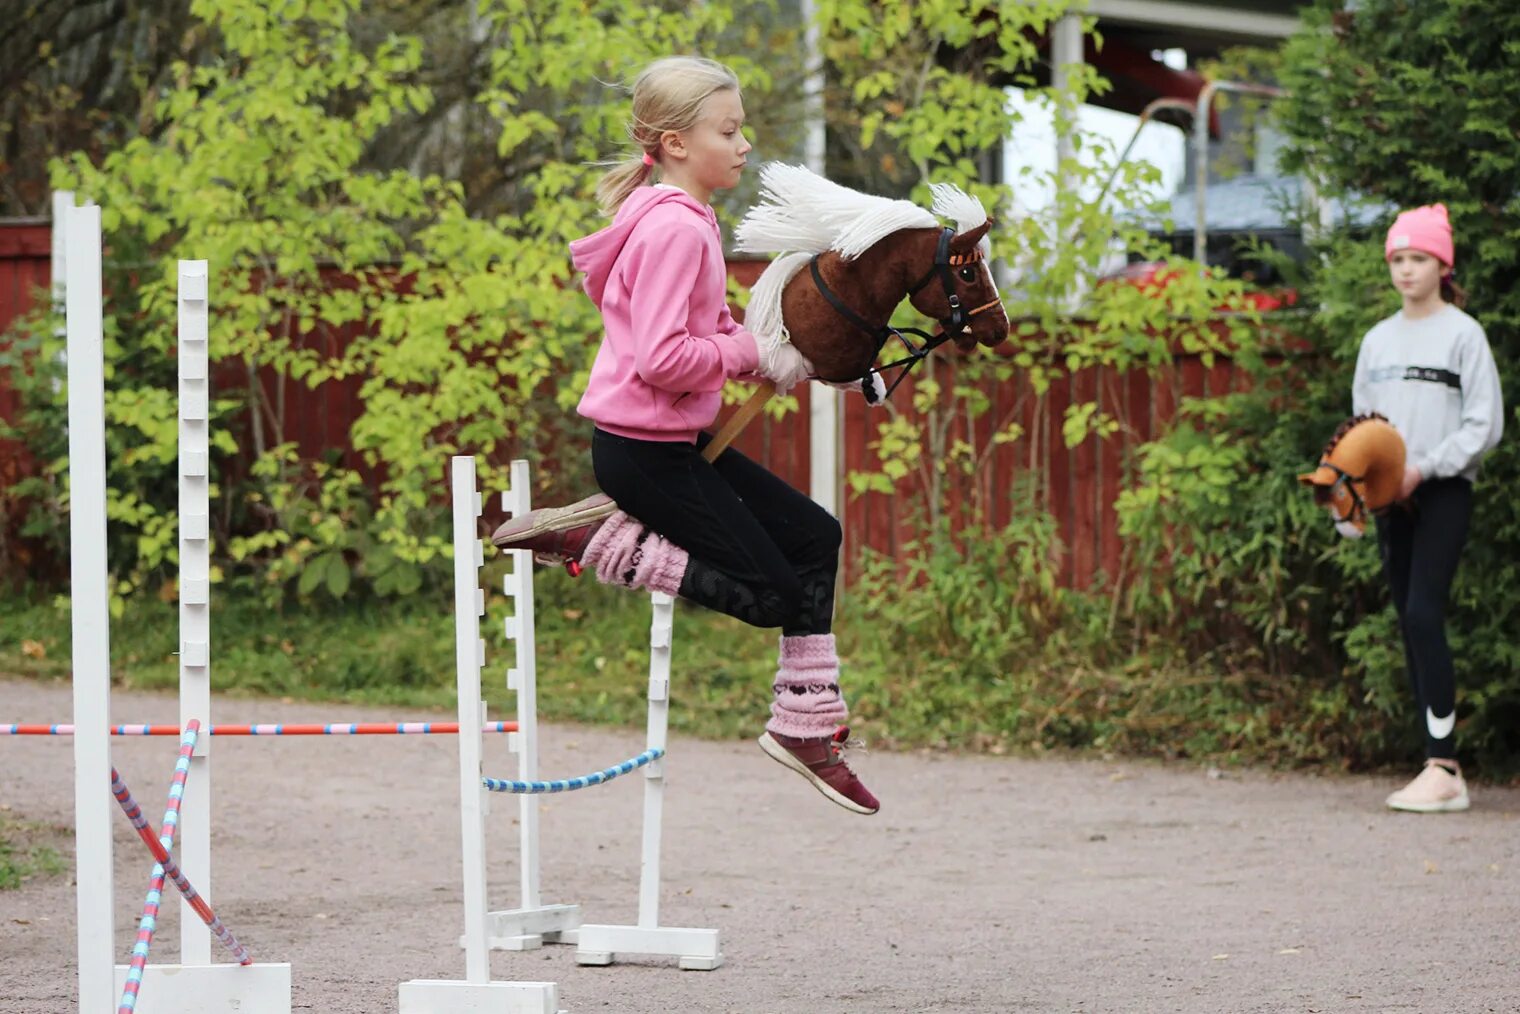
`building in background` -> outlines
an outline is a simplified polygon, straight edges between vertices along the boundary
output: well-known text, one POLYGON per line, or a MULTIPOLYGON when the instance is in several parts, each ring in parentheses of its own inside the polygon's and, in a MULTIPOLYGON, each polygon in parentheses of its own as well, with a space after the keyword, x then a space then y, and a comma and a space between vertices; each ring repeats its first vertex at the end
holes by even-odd
MULTIPOLYGON (((1090 0, 1088 13, 1096 16, 1101 47, 1079 35, 1075 18, 1065 19, 1049 39, 1050 75, 1059 80, 1065 64, 1081 61, 1097 68, 1114 86, 1080 111, 1082 127, 1108 139, 1107 160, 1133 142, 1128 159, 1150 161, 1162 174, 1154 196, 1164 201, 1161 212, 1145 216, 1154 233, 1166 237, 1179 254, 1193 255, 1198 186, 1193 111, 1207 81, 1196 67, 1235 46, 1277 46, 1298 29, 1301 0, 1090 0), (1149 107, 1154 110, 1141 127, 1141 115, 1149 107)), ((1248 116, 1238 100, 1225 108, 1210 102, 1206 165, 1206 261, 1266 285, 1276 282, 1269 268, 1242 255, 1243 240, 1258 239, 1299 254, 1303 248, 1300 224, 1313 197, 1296 178, 1283 176, 1276 163, 1282 140, 1268 116, 1248 116)), ((1062 148, 1048 113, 1011 90, 1011 98, 1027 116, 1025 125, 1003 148, 999 170, 1014 187, 1023 206, 1035 214, 1049 201, 1048 186, 1032 184, 1018 175, 1025 166, 1049 174, 1062 148)))

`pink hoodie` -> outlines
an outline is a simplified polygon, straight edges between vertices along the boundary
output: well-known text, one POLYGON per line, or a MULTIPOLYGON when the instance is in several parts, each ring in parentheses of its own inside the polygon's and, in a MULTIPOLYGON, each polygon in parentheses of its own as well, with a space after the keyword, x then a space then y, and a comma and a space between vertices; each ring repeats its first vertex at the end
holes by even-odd
POLYGON ((735 322, 726 303, 726 271, 716 217, 711 208, 678 189, 645 185, 631 193, 608 228, 570 243, 573 266, 586 274, 584 288, 602 314, 606 331, 577 411, 610 433, 643 440, 694 442, 698 431, 712 424, 720 407, 720 391, 727 379, 752 372, 759 366, 755 337, 735 322))

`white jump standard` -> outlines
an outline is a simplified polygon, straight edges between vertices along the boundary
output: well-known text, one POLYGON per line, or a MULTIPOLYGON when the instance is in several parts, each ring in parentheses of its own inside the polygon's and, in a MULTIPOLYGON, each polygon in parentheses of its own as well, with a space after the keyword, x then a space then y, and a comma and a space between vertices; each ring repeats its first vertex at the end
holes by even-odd
MULTIPOLYGON (((655 760, 646 770, 638 920, 636 926, 591 924, 581 925, 576 960, 581 965, 608 965, 618 956, 671 956, 679 958, 679 968, 690 970, 713 970, 724 962, 717 929, 676 928, 659 926, 661 832, 664 789, 663 760, 655 760)), ((673 599, 664 593, 652 592, 653 610, 648 704, 647 747, 665 751, 667 736, 672 639, 673 599)))
MULTIPOLYGON (((523 795, 519 801, 519 857, 520 905, 517 909, 489 912, 485 920, 491 949, 518 950, 536 949, 546 942, 575 944, 582 919, 578 904, 543 904, 540 888, 540 804, 535 795, 523 795)), ((536 642, 533 579, 534 562, 528 552, 512 551, 506 554, 511 569, 504 579, 504 593, 511 604, 512 614, 504 619, 504 635, 513 645, 513 663, 506 673, 507 687, 515 693, 518 732, 508 737, 508 749, 518 757, 517 779, 528 783, 539 779, 536 689, 536 642)), ((525 514, 532 508, 528 462, 514 459, 509 470, 509 488, 502 493, 502 507, 509 517, 525 514)), ((475 491, 471 459, 471 492, 475 491)))
POLYGON ((558 1014, 558 986, 551 982, 491 981, 486 920, 487 892, 484 817, 489 801, 482 774, 482 735, 477 731, 485 717, 479 673, 484 662, 484 644, 480 637, 479 618, 484 613, 484 597, 478 580, 484 549, 476 528, 481 509, 473 457, 453 457, 451 464, 456 640, 457 695, 459 722, 459 809, 462 832, 464 933, 461 939, 466 959, 465 980, 410 980, 399 985, 399 1014, 558 1014))
MULTIPOLYGON (((79 1010, 82 1014, 115 1012, 131 967, 115 964, 109 707, 110 681, 100 209, 96 206, 74 207, 71 198, 60 202, 64 246, 68 380, 72 640, 77 878, 79 1010)), ((181 622, 181 727, 192 718, 209 725, 209 586, 207 262, 179 261, 179 350, 181 622)), ((129 1006, 140 1014, 290 1014, 290 965, 212 963, 209 930, 182 899, 180 964, 147 964, 129 1006)), ((195 740, 188 767, 191 777, 179 807, 180 866, 206 896, 210 894, 210 801, 209 736, 195 740)))
MULTIPOLYGON (((540 894, 538 801, 529 795, 521 800, 522 904, 518 909, 489 913, 492 947, 517 950, 537 947, 546 942, 577 943, 577 962, 584 965, 609 965, 617 955, 675 957, 683 970, 712 970, 722 965, 718 930, 659 926, 660 858, 664 760, 660 756, 645 767, 645 790, 638 921, 634 926, 581 923, 580 905, 543 905, 540 894)), ((509 738, 509 748, 518 754, 520 780, 537 780, 536 665, 532 552, 509 550, 512 571, 504 581, 504 591, 515 607, 505 624, 506 636, 515 643, 515 667, 508 672, 508 686, 517 693, 518 735, 509 738)), ((667 745, 673 598, 653 592, 646 752, 664 753, 667 745)), ((509 488, 502 496, 502 509, 511 518, 531 510, 528 462, 519 460, 512 462, 509 488)))

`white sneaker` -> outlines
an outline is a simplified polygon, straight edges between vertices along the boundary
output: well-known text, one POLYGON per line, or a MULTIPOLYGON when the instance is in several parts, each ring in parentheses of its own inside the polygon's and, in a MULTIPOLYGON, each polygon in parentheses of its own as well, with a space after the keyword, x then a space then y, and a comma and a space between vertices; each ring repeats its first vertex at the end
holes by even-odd
POLYGON ((1464 781, 1455 762, 1428 759, 1421 773, 1406 786, 1387 797, 1386 804, 1390 809, 1424 813, 1465 811, 1470 807, 1470 801, 1464 781), (1457 768, 1454 773, 1450 768, 1457 768))

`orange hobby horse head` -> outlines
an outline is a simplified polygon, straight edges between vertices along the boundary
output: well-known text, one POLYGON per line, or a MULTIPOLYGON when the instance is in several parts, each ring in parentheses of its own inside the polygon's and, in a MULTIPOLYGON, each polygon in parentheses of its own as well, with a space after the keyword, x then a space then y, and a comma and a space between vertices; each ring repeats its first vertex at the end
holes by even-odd
POLYGON ((1313 487, 1316 503, 1327 508, 1339 532, 1349 537, 1360 537, 1364 532, 1368 515, 1382 513, 1396 500, 1404 474, 1406 457, 1405 444, 1397 430, 1380 414, 1371 413, 1349 418, 1339 426, 1322 452, 1320 464, 1314 471, 1299 476, 1300 483, 1313 487))

